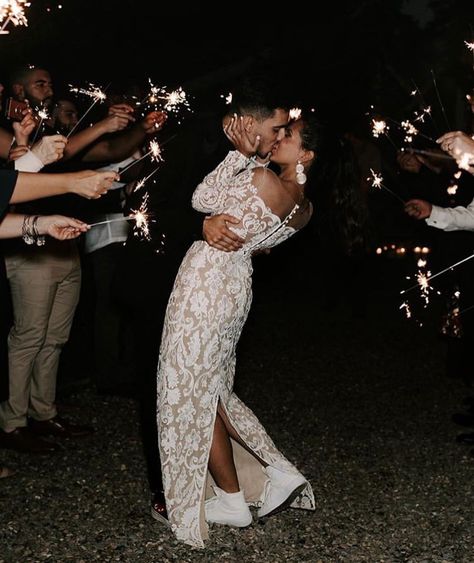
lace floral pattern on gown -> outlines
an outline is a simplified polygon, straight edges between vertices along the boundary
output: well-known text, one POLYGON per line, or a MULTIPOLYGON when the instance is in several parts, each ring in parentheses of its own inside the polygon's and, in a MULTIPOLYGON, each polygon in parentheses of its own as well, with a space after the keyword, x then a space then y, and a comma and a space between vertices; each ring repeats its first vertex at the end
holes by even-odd
MULTIPOLYGON (((214 424, 219 399, 231 423, 248 447, 267 463, 293 473, 298 473, 296 468, 280 453, 255 416, 234 394, 235 352, 252 300, 251 278, 252 274, 251 253, 257 249, 269 248, 284 241, 297 231, 286 224, 298 209, 297 204, 283 222, 266 206, 253 182, 253 170, 248 168, 249 160, 236 151, 232 151, 217 168, 206 177, 193 193, 193 206, 200 211, 213 214, 229 213, 241 221, 232 229, 246 241, 243 248, 235 252, 222 252, 211 247, 203 241, 195 242, 188 251, 179 269, 167 308, 158 367, 158 420, 159 442, 167 509, 172 529, 178 539, 192 546, 201 547, 208 536, 204 513, 206 483, 212 480, 207 469, 214 424)), ((233 442, 234 455, 240 484, 248 502, 257 505, 261 502, 266 478, 261 466, 244 448, 233 442)), ((313 510, 315 504, 310 484, 291 506, 313 510)))

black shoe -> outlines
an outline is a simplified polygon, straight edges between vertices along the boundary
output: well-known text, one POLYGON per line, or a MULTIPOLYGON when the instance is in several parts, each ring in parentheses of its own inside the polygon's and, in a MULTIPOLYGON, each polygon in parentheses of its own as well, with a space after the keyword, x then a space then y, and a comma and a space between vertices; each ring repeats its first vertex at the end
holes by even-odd
POLYGON ((91 426, 73 424, 58 416, 48 420, 40 421, 34 419, 30 419, 29 424, 29 428, 33 434, 41 436, 50 435, 48 436, 67 437, 72 437, 72 438, 85 436, 94 432, 94 430, 91 426))
POLYGON ((456 438, 456 442, 465 444, 470 445, 474 445, 474 433, 460 433, 456 438))
POLYGON ((49 442, 31 433, 28 428, 17 428, 11 432, 6 432, 0 429, 0 448, 4 448, 27 453, 44 454, 53 453, 59 449, 58 445, 49 442))
POLYGON ((452 415, 452 421, 457 424, 464 427, 470 427, 474 428, 474 415, 470 414, 458 413, 456 413, 452 415))
POLYGON ((170 528, 170 523, 168 519, 165 498, 163 491, 160 491, 152 493, 151 506, 151 515, 154 519, 170 528))

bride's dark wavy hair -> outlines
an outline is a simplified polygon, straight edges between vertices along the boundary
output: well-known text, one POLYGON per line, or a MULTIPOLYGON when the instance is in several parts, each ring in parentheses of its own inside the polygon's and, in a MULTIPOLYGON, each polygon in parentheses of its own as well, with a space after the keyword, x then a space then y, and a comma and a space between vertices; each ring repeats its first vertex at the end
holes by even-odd
POLYGON ((339 137, 327 126, 310 114, 302 117, 303 127, 300 132, 303 148, 314 151, 315 159, 307 172, 307 180, 304 193, 314 204, 314 219, 321 238, 325 241, 329 239, 348 254, 354 255, 367 249, 368 241, 367 231, 368 219, 367 207, 363 199, 360 188, 360 175, 354 153, 349 142, 339 137))

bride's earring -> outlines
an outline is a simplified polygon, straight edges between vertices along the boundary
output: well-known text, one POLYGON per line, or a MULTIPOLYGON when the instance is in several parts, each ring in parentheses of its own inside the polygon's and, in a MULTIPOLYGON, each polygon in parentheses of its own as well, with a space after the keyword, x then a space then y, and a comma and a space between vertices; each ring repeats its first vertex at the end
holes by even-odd
POLYGON ((307 178, 305 174, 304 173, 304 167, 298 159, 298 161, 296 167, 296 180, 298 184, 302 185, 306 183, 307 178))

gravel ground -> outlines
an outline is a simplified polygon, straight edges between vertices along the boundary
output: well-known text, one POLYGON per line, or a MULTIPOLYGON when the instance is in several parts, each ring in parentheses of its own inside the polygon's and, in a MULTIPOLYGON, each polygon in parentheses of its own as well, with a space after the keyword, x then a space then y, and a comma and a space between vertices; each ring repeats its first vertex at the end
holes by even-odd
POLYGON ((277 257, 264 273, 257 272, 255 303, 240 345, 237 392, 255 411, 281 449, 313 483, 317 508, 314 513, 288 510, 242 531, 213 525, 205 550, 194 550, 176 542, 170 532, 149 517, 148 493, 137 425, 135 401, 121 397, 100 398, 86 388, 62 398, 63 413, 73 420, 90 421, 100 430, 92 437, 64 442, 64 452, 42 458, 0 450, 0 462, 18 470, 17 476, 0 481, 0 563, 73 562, 237 562, 473 562, 473 496, 474 459, 469 457, 469 448, 453 442, 457 429, 449 419, 468 392, 458 381, 444 377, 444 343, 438 338, 434 314, 421 329, 401 315, 395 291, 402 282, 398 264, 386 262, 375 274, 366 318, 353 318, 344 303, 332 313, 322 310, 314 275, 300 267, 301 257, 293 256, 283 265, 277 257))

